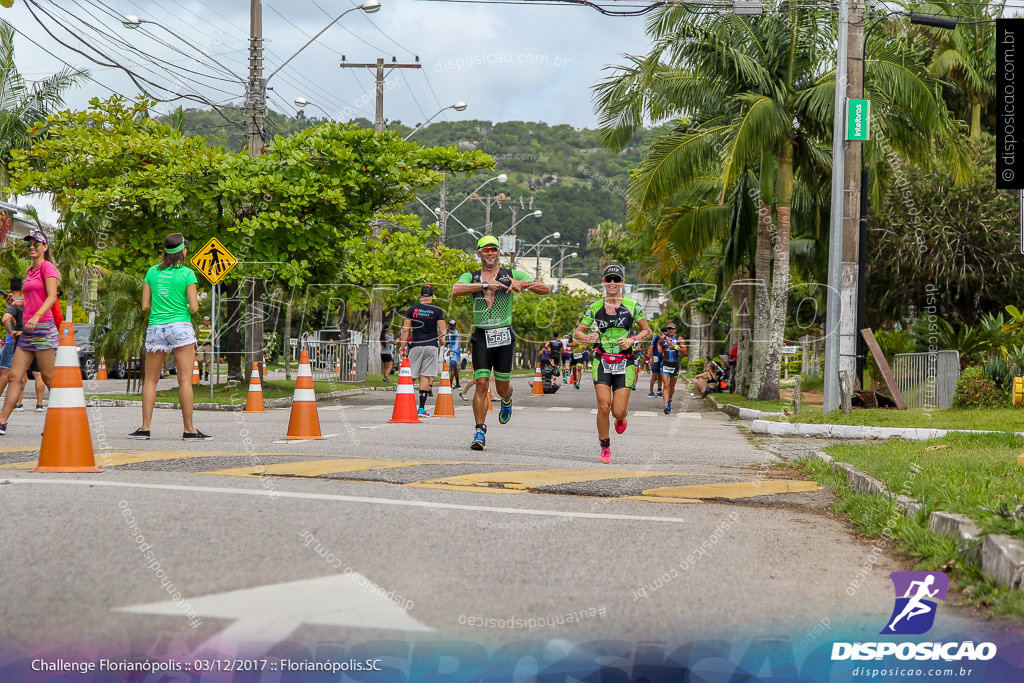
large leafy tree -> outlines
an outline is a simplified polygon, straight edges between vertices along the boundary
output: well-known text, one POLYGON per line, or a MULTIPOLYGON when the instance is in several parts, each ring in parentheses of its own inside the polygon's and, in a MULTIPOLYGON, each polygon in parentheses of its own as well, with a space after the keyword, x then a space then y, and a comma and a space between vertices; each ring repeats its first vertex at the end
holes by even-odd
POLYGON ((0 20, 0 198, 6 198, 9 181, 8 167, 13 150, 24 148, 32 143, 32 129, 35 123, 43 120, 52 112, 64 106, 63 96, 68 89, 88 76, 87 72, 69 67, 55 74, 31 83, 26 82, 18 70, 15 61, 14 41, 15 29, 5 21, 0 20))
MULTIPOLYGON (((764 17, 694 16, 681 8, 659 9, 647 23, 654 45, 649 55, 634 58, 595 89, 607 145, 621 148, 646 119, 668 123, 635 172, 629 195, 632 224, 655 235, 653 250, 674 271, 719 239, 728 245, 725 254, 738 264, 745 245, 754 240, 754 275, 761 285, 755 289, 753 371, 749 396, 762 399, 777 398, 790 266, 790 240, 795 228, 820 233, 813 225, 800 226, 801 215, 793 213, 803 185, 807 197, 824 197, 829 180, 834 88, 834 17, 786 1, 767 8, 764 17)), ((933 137, 950 141, 956 133, 919 59, 893 49, 873 55, 868 81, 878 124, 889 145, 904 155, 932 149, 933 137)), ((941 148, 946 157, 962 158, 962 149, 953 144, 941 148)), ((819 220, 823 212, 812 208, 806 212, 806 221, 819 220)))

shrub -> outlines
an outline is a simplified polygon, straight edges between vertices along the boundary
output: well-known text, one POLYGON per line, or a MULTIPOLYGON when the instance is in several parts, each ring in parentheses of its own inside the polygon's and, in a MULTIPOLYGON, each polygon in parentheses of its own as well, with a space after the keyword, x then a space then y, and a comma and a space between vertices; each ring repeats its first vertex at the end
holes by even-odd
POLYGON ((984 367, 985 376, 989 379, 996 388, 1002 392, 1008 392, 1012 390, 1012 386, 1014 374, 1014 369, 1009 366, 1005 360, 999 357, 990 357, 984 367))
POLYGON ((1000 391, 986 375, 985 370, 980 367, 972 366, 963 371, 954 391, 953 406, 959 408, 979 408, 1002 407, 1008 404, 1007 395, 1000 391))

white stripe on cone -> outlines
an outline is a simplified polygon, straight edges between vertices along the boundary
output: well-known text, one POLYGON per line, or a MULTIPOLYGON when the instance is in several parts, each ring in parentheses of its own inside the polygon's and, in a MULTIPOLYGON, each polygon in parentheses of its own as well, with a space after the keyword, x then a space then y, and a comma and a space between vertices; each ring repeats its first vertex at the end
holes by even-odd
POLYGON ((398 394, 414 394, 416 393, 413 388, 413 387, 410 383, 409 385, 398 385, 396 392, 398 394))
POLYGON ((79 363, 78 354, 75 348, 70 346, 58 346, 55 361, 55 367, 79 367, 79 363))
POLYGON ((451 395, 452 391, 450 386, 445 386, 443 385, 439 387, 439 395, 451 395))
POLYGON ((249 385, 249 393, 262 393, 261 388, 261 384, 260 386, 258 383, 254 383, 249 385))
POLYGON ((412 378, 411 371, 411 366, 404 366, 400 368, 400 378, 405 377, 412 378))
POLYGON ((51 388, 49 396, 49 409, 62 408, 86 408, 84 393, 80 387, 72 388, 51 388))
POLYGON ((315 389, 308 389, 296 388, 293 397, 293 402, 316 402, 315 389))
POLYGON ((306 376, 312 377, 311 368, 309 364, 300 364, 297 373, 297 377, 301 377, 306 376))

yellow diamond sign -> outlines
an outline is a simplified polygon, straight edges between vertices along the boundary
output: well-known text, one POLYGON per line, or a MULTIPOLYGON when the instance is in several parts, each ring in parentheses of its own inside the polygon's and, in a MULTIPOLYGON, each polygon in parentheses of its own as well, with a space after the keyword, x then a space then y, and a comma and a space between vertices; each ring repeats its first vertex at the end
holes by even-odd
POLYGON ((239 261, 215 238, 211 238, 207 244, 191 259, 191 264, 209 280, 211 284, 217 284, 239 261))

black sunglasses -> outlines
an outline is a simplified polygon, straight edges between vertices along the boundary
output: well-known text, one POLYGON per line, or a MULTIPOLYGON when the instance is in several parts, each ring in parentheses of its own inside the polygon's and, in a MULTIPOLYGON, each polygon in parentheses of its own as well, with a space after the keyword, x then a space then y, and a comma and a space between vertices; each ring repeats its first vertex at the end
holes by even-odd
POLYGON ((622 278, 617 276, 611 275, 613 276, 608 276, 604 278, 604 282, 622 282, 622 278))

